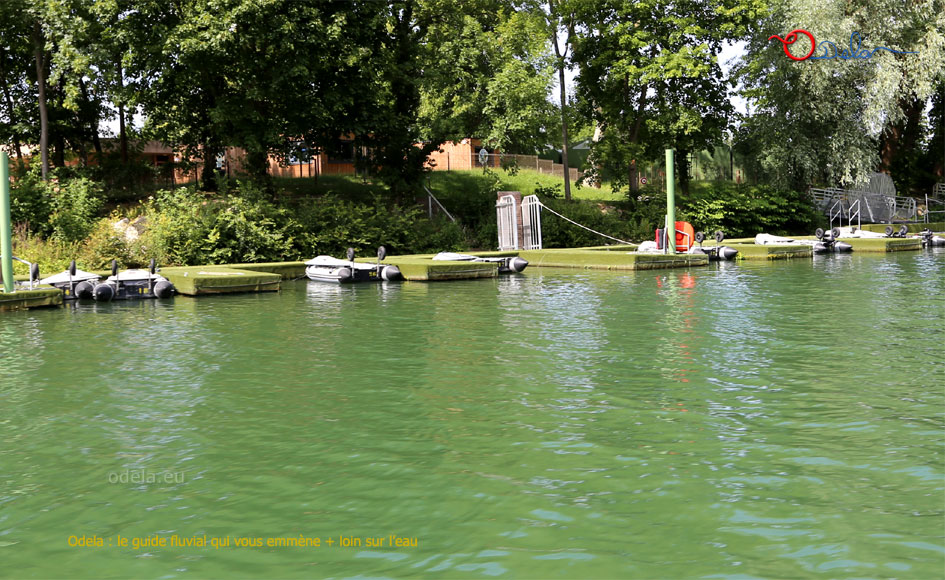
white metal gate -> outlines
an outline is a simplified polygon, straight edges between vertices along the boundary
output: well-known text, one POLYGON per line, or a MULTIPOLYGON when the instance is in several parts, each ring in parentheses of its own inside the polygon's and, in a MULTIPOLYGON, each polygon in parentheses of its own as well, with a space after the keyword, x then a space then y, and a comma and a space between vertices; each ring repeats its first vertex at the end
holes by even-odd
POLYGON ((499 251, 514 250, 518 250, 517 219, 517 210, 515 198, 510 194, 500 197, 496 205, 497 213, 499 251))
POLYGON ((542 249, 541 213, 540 212, 542 205, 535 194, 522 198, 523 239, 523 250, 542 249))

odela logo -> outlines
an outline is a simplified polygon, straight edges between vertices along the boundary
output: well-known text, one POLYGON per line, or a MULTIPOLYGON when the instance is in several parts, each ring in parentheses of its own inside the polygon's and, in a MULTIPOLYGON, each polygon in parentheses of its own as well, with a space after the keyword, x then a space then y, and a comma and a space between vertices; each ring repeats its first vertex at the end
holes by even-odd
POLYGON ((862 40, 859 32, 853 32, 850 37, 848 50, 844 48, 839 48, 831 41, 821 41, 822 54, 814 55, 817 48, 817 41, 809 31, 802 29, 794 29, 783 38, 778 35, 771 35, 768 40, 777 39, 782 43, 783 50, 788 57, 795 61, 814 60, 825 60, 837 58, 844 60, 861 59, 868 59, 881 50, 896 54, 919 54, 914 51, 899 51, 884 47, 877 47, 871 50, 861 47, 862 40), (801 36, 806 36, 810 42, 810 50, 803 56, 797 56, 790 51, 789 47, 797 42, 801 36))

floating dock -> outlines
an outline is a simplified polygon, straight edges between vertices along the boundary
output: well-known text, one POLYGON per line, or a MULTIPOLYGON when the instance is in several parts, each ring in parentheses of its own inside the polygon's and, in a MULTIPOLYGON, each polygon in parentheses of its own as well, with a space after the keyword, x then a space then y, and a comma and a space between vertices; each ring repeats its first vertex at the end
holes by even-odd
POLYGON ((889 252, 921 250, 923 246, 921 238, 838 238, 839 241, 848 243, 853 247, 853 251, 862 253, 866 252, 881 253, 889 252))
POLYGON ((62 292, 57 289, 48 287, 31 290, 18 290, 13 293, 5 293, 0 288, 0 312, 34 308, 60 306, 63 302, 62 292))
POLYGON ((725 240, 722 244, 738 251, 736 260, 771 260, 801 258, 811 258, 813 254, 813 246, 805 244, 782 244, 760 245, 754 243, 754 238, 741 238, 739 239, 725 240))
POLYGON ((270 272, 225 266, 197 266, 193 267, 170 267, 161 269, 159 273, 172 283, 179 294, 190 296, 233 293, 276 291, 280 290, 283 276, 279 274, 270 272))
POLYGON ((706 266, 709 261, 707 254, 692 254, 684 253, 674 254, 640 253, 626 250, 627 246, 623 246, 623 251, 611 247, 563 249, 524 250, 517 253, 529 262, 529 267, 548 267, 616 270, 644 270, 706 266))

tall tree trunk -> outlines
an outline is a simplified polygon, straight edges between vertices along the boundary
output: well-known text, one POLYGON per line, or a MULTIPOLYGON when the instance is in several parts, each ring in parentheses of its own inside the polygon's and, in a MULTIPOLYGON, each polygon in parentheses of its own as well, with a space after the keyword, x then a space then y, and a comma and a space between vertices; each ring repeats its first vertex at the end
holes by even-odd
MULTIPOLYGON (((53 147, 53 164, 60 168, 65 166, 66 141, 63 132, 63 127, 64 123, 61 121, 51 126, 50 140, 53 147)), ((64 104, 65 94, 65 75, 59 74, 59 81, 56 86, 54 94, 57 107, 56 111, 59 112, 59 119, 61 119, 65 110, 64 104)), ((46 60, 48 63, 51 59, 51 55, 47 55, 46 60)))
POLYGON ((217 182, 215 176, 216 162, 217 152, 215 148, 207 143, 203 144, 203 165, 200 177, 204 184, 202 190, 209 191, 215 191, 217 182))
POLYGON ((118 103, 119 131, 119 143, 121 163, 126 166, 128 162, 128 145, 125 121, 124 96, 123 91, 124 87, 123 82, 123 71, 120 61, 117 65, 117 78, 118 82, 120 99, 118 103))
MULTIPOLYGON (((639 140, 639 134, 642 122, 646 99, 647 87, 645 83, 641 88, 639 96, 637 109, 633 127, 629 136, 629 140, 632 145, 636 145, 639 140)), ((631 201, 636 201, 636 194, 639 190, 638 167, 636 157, 630 161, 628 177, 631 195, 631 201)), ((629 95, 629 79, 626 79, 626 86, 629 95)))
MULTIPOLYGON (((15 107, 7 83, 3 83, 3 95, 7 105, 9 124, 14 127, 17 123, 15 107)), ((17 160, 22 159, 21 145, 15 129, 12 135, 12 140, 17 160)), ((6 78, 6 72, 2 65, 5 60, 5 50, 0 46, 0 78, 6 78)))
MULTIPOLYGON (((99 121, 98 110, 90 98, 86 83, 80 77, 79 82, 80 89, 84 100, 93 112, 89 125, 89 136, 97 155, 98 163, 101 164, 102 149, 98 129, 99 121)), ((87 151, 83 151, 86 158, 86 164, 88 164, 87 151)))
POLYGON ((900 103, 906 117, 901 122, 886 127, 881 137, 880 152, 881 161, 880 170, 887 173, 892 173, 900 156, 915 147, 919 137, 920 120, 923 112, 924 103, 915 99, 900 103))
MULTIPOLYGON (((557 60, 561 116, 562 146, 562 159, 564 183, 564 193, 566 202, 571 200, 570 179, 570 169, 568 157, 568 130, 566 114, 567 98, 565 79, 565 71, 566 59, 570 37, 570 29, 563 51, 559 45, 557 35, 559 29, 556 25, 552 33, 552 42, 557 60)), ((549 1, 549 13, 557 20, 554 9, 553 3, 549 1)))
POLYGON ((45 50, 45 44, 41 27, 39 21, 34 21, 33 37, 34 45, 34 53, 37 76, 38 94, 40 117, 40 141, 41 163, 41 173, 43 180, 47 179, 49 168, 49 157, 48 153, 49 139, 49 127, 46 97, 45 50))
POLYGON ((684 148, 677 148, 675 155, 676 173, 678 178, 679 188, 683 196, 688 196, 689 192, 690 178, 690 166, 688 158, 689 150, 684 148))

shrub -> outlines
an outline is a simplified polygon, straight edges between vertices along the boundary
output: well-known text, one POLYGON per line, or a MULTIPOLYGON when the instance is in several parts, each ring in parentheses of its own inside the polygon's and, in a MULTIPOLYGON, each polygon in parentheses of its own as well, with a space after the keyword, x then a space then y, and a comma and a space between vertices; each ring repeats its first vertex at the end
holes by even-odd
POLYGON ((101 186, 86 177, 69 179, 61 182, 48 182, 45 187, 52 193, 52 211, 49 217, 49 224, 52 237, 66 241, 78 241, 87 237, 95 225, 96 218, 103 203, 101 186))
POLYGON ((805 193, 787 190, 778 190, 768 186, 752 186, 716 183, 702 197, 681 207, 681 216, 691 222, 696 229, 709 232, 721 229, 730 237, 749 237, 761 232, 778 235, 810 234, 822 219, 805 193))

